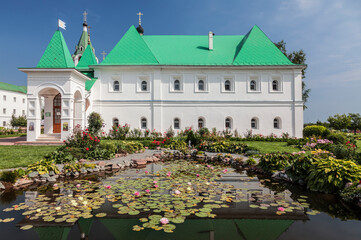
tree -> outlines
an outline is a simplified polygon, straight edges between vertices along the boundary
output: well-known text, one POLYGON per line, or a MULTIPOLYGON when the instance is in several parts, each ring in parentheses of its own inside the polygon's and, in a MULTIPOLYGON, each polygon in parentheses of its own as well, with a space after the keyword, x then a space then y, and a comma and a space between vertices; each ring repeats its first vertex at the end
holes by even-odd
POLYGON ((21 116, 17 117, 14 115, 12 115, 12 119, 11 119, 10 123, 12 127, 26 127, 27 125, 27 121, 26 116, 21 116))
MULTIPOLYGON (((306 55, 302 49, 298 51, 294 51, 290 53, 287 53, 286 47, 286 43, 282 40, 280 42, 274 43, 281 51, 292 63, 297 64, 306 64, 306 55)), ((302 98, 304 102, 303 108, 304 110, 307 109, 306 103, 307 103, 311 89, 307 88, 306 84, 305 83, 303 79, 302 84, 302 98)), ((306 78, 305 77, 305 71, 307 67, 306 65, 306 68, 302 70, 302 79, 306 78)))
POLYGON ((356 135, 356 130, 360 130, 361 128, 361 115, 357 113, 349 113, 349 115, 348 115, 351 121, 350 125, 349 126, 349 130, 355 131, 354 132, 356 135))
POLYGON ((341 115, 337 114, 333 116, 331 116, 326 120, 330 123, 330 127, 336 130, 339 130, 348 129, 351 124, 351 117, 346 115, 347 114, 343 114, 341 115))
POLYGON ((104 122, 99 113, 93 112, 88 116, 88 128, 89 132, 95 135, 99 135, 99 133, 101 129, 103 126, 103 122, 104 122))

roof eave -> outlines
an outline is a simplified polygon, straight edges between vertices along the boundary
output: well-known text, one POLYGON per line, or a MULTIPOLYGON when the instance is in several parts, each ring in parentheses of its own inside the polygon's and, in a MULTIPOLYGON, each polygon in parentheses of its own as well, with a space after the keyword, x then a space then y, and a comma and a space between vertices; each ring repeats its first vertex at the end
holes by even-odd
POLYGON ((86 80, 90 80, 92 79, 83 74, 78 70, 74 68, 19 68, 17 69, 25 73, 34 72, 71 72, 75 74, 80 77, 84 78, 86 80))

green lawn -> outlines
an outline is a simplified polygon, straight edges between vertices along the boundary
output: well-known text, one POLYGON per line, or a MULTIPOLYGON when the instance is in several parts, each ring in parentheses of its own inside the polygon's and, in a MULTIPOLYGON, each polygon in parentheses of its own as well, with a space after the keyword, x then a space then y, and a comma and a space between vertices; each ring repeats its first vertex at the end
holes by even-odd
POLYGON ((356 140, 356 146, 357 146, 356 150, 357 152, 361 152, 361 140, 356 140))
POLYGON ((26 133, 22 133, 20 134, 14 134, 4 135, 0 135, 0 138, 4 138, 17 137, 26 136, 26 133))
POLYGON ((296 152, 300 151, 300 149, 292 146, 287 145, 287 143, 285 142, 271 142, 251 141, 244 141, 244 143, 251 147, 254 147, 260 150, 261 153, 280 152, 290 152, 288 153, 296 152))
POLYGON ((30 164, 35 162, 41 160, 44 155, 51 152, 56 150, 60 146, 21 146, 14 145, 10 146, 0 146, 0 169, 14 168, 19 167, 25 167, 30 164))

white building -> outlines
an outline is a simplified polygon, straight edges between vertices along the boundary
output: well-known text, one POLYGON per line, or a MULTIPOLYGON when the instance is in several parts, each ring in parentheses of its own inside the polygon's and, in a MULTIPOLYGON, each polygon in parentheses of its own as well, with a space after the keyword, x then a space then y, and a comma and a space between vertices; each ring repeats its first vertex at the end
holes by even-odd
POLYGON ((201 127, 236 130, 241 134, 251 129, 254 133, 266 135, 287 133, 295 137, 301 137, 303 126, 302 69, 306 66, 293 64, 256 25, 245 35, 215 35, 211 32, 205 35, 144 35, 142 27, 131 27, 102 62, 98 63, 87 30, 86 19, 83 24, 83 33, 72 57, 60 31, 56 31, 37 67, 19 69, 28 75, 28 141, 34 141, 40 137, 40 98, 45 97, 45 117, 44 126, 45 134, 57 133, 61 139, 65 139, 77 123, 85 127, 87 115, 94 111, 100 113, 105 122, 105 130, 109 131, 113 124, 130 124, 132 128, 149 129, 164 131, 170 127, 177 130, 189 127, 197 128, 201 127))
POLYGON ((26 95, 27 91, 25 86, 18 86, 11 84, 0 82, 0 126, 3 127, 10 128, 11 126, 10 122, 13 114, 15 117, 22 116, 26 116, 27 104, 26 105, 27 99, 26 95))

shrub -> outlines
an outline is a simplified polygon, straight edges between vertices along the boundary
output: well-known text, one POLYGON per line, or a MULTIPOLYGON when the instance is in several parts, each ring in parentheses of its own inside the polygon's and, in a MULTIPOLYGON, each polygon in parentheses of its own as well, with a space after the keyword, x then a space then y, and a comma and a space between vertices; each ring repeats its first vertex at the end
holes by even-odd
POLYGON ((361 199, 361 187, 359 187, 357 186, 361 183, 358 182, 354 182, 350 187, 344 188, 344 189, 340 191, 340 196, 341 196, 343 200, 348 201, 353 201, 355 199, 361 199))
POLYGON ((184 141, 180 140, 170 139, 172 140, 167 141, 164 146, 166 148, 168 148, 174 150, 184 151, 188 149, 188 147, 186 143, 184 141))
POLYGON ((250 157, 246 160, 246 164, 250 166, 256 165, 257 163, 255 159, 251 157, 250 157))
POLYGON ((104 121, 101 117, 99 113, 93 112, 88 116, 88 129, 90 133, 95 135, 98 136, 99 136, 100 131, 103 126, 104 121))
POLYGON ((329 193, 334 193, 338 191, 344 187, 347 182, 353 182, 358 181, 361 177, 361 166, 358 165, 351 161, 341 160, 330 157, 325 159, 316 159, 312 164, 312 166, 308 172, 308 176, 306 177, 307 187, 312 190, 324 192, 329 193))
POLYGON ((246 151, 252 149, 246 145, 247 144, 237 142, 221 141, 219 142, 204 142, 199 146, 200 150, 202 150, 210 152, 218 152, 237 153, 245 153, 246 151))
POLYGON ((58 164, 61 164, 69 162, 73 162, 77 160, 67 149, 59 148, 59 149, 55 151, 44 156, 44 158, 50 161, 53 161, 58 164))
POLYGON ((73 172, 79 172, 82 166, 80 165, 82 164, 76 163, 66 163, 65 165, 64 163, 63 171, 64 173, 73 172))
POLYGON ((291 158, 292 158, 291 154, 285 153, 267 153, 269 154, 264 154, 260 156, 260 158, 258 166, 262 168, 264 170, 269 172, 278 171, 284 170, 286 167, 290 166, 291 158))
POLYGON ((201 136, 197 133, 192 130, 192 128, 190 128, 186 130, 185 131, 186 137, 187 135, 186 142, 188 143, 190 142, 192 146, 198 146, 201 142, 201 136))
POLYGON ((313 136, 325 138, 330 134, 330 132, 326 127, 317 125, 312 125, 304 128, 303 133, 304 137, 311 137, 313 136))
POLYGON ((205 137, 211 134, 210 133, 210 132, 208 128, 204 127, 202 129, 201 127, 198 131, 198 132, 201 137, 205 137))
POLYGON ((327 139, 331 140, 335 144, 345 144, 347 140, 347 137, 345 133, 337 132, 334 132, 330 133, 327 137, 327 139))
POLYGON ((12 119, 11 119, 10 123, 12 127, 27 127, 27 121, 26 116, 21 116, 17 117, 14 115, 12 115, 12 119))
POLYGON ((128 124, 124 124, 126 125, 120 126, 121 125, 115 126, 114 125, 110 131, 110 132, 109 136, 114 139, 122 140, 126 139, 127 135, 128 135, 130 130, 130 126, 128 124))
POLYGON ((49 171, 54 171, 55 174, 58 174, 59 172, 59 170, 53 161, 45 159, 40 161, 39 161, 29 165, 27 168, 27 172, 31 172, 36 171, 40 174, 45 174, 51 172, 49 171))
POLYGON ((15 171, 4 171, 0 173, 0 180, 3 181, 13 183, 15 183, 18 178, 19 178, 17 172, 15 171))
POLYGON ((342 159, 353 159, 355 155, 356 151, 356 148, 353 146, 355 145, 347 144, 346 145, 340 144, 336 144, 338 145, 333 145, 330 149, 330 151, 337 157, 335 158, 342 159))

